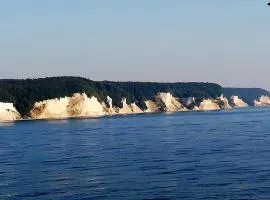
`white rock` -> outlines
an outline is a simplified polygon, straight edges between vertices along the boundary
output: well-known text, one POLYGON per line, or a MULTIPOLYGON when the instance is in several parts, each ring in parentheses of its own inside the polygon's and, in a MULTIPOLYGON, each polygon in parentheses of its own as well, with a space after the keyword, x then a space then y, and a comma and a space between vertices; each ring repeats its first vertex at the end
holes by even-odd
POLYGON ((31 111, 30 114, 32 118, 37 119, 59 118, 65 118, 69 117, 67 110, 67 107, 69 103, 70 98, 68 97, 63 97, 65 98, 60 98, 45 100, 40 102, 36 102, 34 105, 34 107, 31 111))
POLYGON ((256 100, 254 101, 254 105, 258 107, 259 106, 270 106, 270 100, 269 96, 264 96, 264 95, 260 97, 258 101, 256 100))
POLYGON ((171 93, 166 93, 160 92, 159 94, 158 92, 157 99, 159 99, 163 102, 165 106, 164 110, 170 112, 179 111, 183 111, 188 110, 174 97, 173 97, 171 93))
POLYGON ((223 105, 222 108, 223 109, 231 109, 232 108, 229 103, 227 98, 223 96, 223 93, 218 99, 217 97, 217 101, 221 101, 223 105))
POLYGON ((219 106, 214 100, 210 99, 207 99, 203 100, 200 104, 198 108, 198 110, 204 111, 211 110, 219 110, 220 108, 219 106))
POLYGON ((109 104, 109 108, 110 108, 114 107, 112 105, 112 98, 108 96, 107 97, 107 103, 109 104))
POLYGON ((153 101, 149 100, 145 101, 145 102, 147 109, 147 110, 143 111, 148 113, 151 112, 157 112, 159 109, 158 105, 153 101))
POLYGON ((51 119, 58 118, 79 117, 88 117, 101 116, 107 114, 104 110, 104 106, 100 103, 98 101, 96 97, 91 97, 90 99, 85 93, 81 94, 77 93, 71 97, 67 97, 56 99, 45 100, 40 102, 35 103, 34 107, 31 111, 30 113, 32 118, 35 119, 51 119))
POLYGON ((131 109, 133 113, 143 113, 143 112, 135 103, 131 103, 131 109))
POLYGON ((248 107, 248 104, 246 103, 241 99, 237 96, 232 96, 230 100, 231 105, 236 108, 248 107))
POLYGON ((81 94, 74 94, 72 98, 70 98, 68 109, 69 116, 84 117, 100 116, 105 115, 105 112, 102 104, 98 102, 97 98, 93 96, 90 98, 89 99, 85 93, 81 94), (76 114, 72 113, 76 110, 76 114))
POLYGON ((21 119, 21 116, 20 115, 12 103, 6 103, 0 102, 0 121, 12 121, 16 120, 21 119))
POLYGON ((126 98, 123 98, 121 102, 122 104, 122 108, 119 109, 118 113, 121 114, 129 114, 133 113, 133 112, 130 106, 129 105, 128 106, 126 102, 126 98))

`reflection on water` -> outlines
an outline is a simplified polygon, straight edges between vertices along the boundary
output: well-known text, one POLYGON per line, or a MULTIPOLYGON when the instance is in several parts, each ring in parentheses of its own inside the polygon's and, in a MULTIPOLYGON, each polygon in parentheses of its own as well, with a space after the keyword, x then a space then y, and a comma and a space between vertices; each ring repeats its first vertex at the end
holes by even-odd
POLYGON ((45 123, 52 124, 65 124, 69 123, 69 120, 67 119, 53 119, 49 120, 43 120, 47 122, 45 123))
POLYGON ((0 122, 0 128, 3 127, 7 126, 11 126, 14 125, 14 122, 10 121, 5 121, 7 122, 0 122))

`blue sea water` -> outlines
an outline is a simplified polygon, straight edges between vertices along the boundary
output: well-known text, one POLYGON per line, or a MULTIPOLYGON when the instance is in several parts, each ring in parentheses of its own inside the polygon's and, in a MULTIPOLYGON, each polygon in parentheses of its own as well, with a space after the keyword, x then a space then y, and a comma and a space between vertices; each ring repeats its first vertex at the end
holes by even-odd
POLYGON ((0 199, 36 200, 59 199, 270 199, 270 108, 248 109, 207 112, 164 113, 108 117, 92 119, 81 119, 50 121, 29 121, 0 124, 0 199))

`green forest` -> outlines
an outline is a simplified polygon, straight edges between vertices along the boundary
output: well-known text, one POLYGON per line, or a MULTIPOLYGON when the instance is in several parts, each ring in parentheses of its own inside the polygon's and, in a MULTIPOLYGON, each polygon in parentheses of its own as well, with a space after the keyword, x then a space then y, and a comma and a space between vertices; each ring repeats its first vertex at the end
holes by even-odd
POLYGON ((80 93, 84 92, 89 96, 93 96, 97 97, 99 101, 106 101, 107 96, 110 96, 113 100, 114 106, 120 107, 122 97, 126 97, 128 103, 135 102, 144 110, 145 106, 144 100, 148 100, 153 99, 158 92, 170 92, 175 96, 181 98, 196 97, 197 99, 210 98, 214 98, 221 95, 223 89, 220 85, 213 83, 201 83, 197 82, 181 83, 182 82, 172 83, 146 82, 123 82, 101 81, 93 81, 85 78, 77 77, 53 77, 49 78, 30 79, 20 80, 16 80, 10 79, 0 80, 0 102, 9 102, 13 103, 19 112, 24 116, 28 115, 35 102, 50 99, 68 96, 71 96, 75 93, 80 93))
POLYGON ((228 98, 228 100, 231 96, 235 95, 240 96, 238 97, 242 99, 248 104, 253 106, 254 104, 254 100, 259 98, 259 97, 263 95, 266 95, 270 96, 270 95, 269 91, 259 88, 223 88, 223 92, 224 96, 228 98))
POLYGON ((27 79, 23 80, 13 79, 6 79, 0 80, 0 101, 13 103, 19 112, 24 116, 28 115, 35 102, 50 99, 68 96, 71 96, 75 93, 80 93, 85 92, 89 97, 93 96, 97 97, 100 102, 106 102, 107 96, 110 96, 113 100, 113 105, 117 107, 121 107, 121 100, 123 97, 127 98, 127 103, 135 102, 140 108, 145 109, 146 107, 144 101, 154 99, 156 94, 159 92, 171 92, 175 97, 182 98, 195 97, 199 103, 204 98, 215 98, 223 94, 229 99, 232 95, 237 95, 249 104, 253 106, 253 101, 263 95, 269 95, 269 91, 258 88, 223 88, 219 85, 214 83, 190 82, 163 83, 159 82, 123 82, 101 81, 95 81, 79 77, 49 77, 51 78, 27 79))

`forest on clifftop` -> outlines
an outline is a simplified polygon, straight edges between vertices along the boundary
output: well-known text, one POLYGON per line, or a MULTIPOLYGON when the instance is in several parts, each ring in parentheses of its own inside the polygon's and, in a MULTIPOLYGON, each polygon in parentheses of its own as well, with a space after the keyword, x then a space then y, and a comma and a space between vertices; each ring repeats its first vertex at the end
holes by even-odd
POLYGON ((258 88, 223 88, 219 85, 214 83, 190 82, 163 83, 159 82, 124 82, 102 81, 95 81, 79 77, 52 77, 48 78, 28 79, 4 79, 0 80, 0 102, 14 103, 17 110, 24 116, 28 115, 35 102, 67 96, 71 96, 75 93, 81 93, 85 92, 89 97, 93 96, 97 97, 100 102, 107 102, 107 96, 110 96, 113 100, 113 105, 117 107, 121 107, 121 101, 124 96, 127 100, 127 103, 135 102, 140 108, 145 109, 146 107, 144 101, 147 100, 153 100, 158 92, 169 92, 180 99, 191 97, 195 97, 199 103, 203 98, 215 98, 223 94, 229 99, 233 95, 237 95, 250 105, 253 105, 253 101, 263 95, 270 95, 269 91, 258 88))
POLYGON ((128 103, 134 102, 142 109, 146 108, 144 101, 153 99, 158 92, 171 92, 175 97, 182 98, 194 97, 201 101, 204 98, 216 98, 222 94, 223 89, 220 85, 213 83, 208 83, 192 82, 184 83, 180 82, 174 83, 146 82, 123 82, 101 81, 95 81, 79 77, 49 77, 51 78, 28 79, 23 80, 17 79, 6 79, 0 80, 0 102, 14 103, 17 110, 24 116, 29 113, 35 102, 67 96, 71 96, 75 93, 80 93, 84 92, 89 96, 96 96, 100 102, 107 102, 107 96, 110 96, 113 100, 113 105, 120 108, 122 98, 126 98, 128 103))

